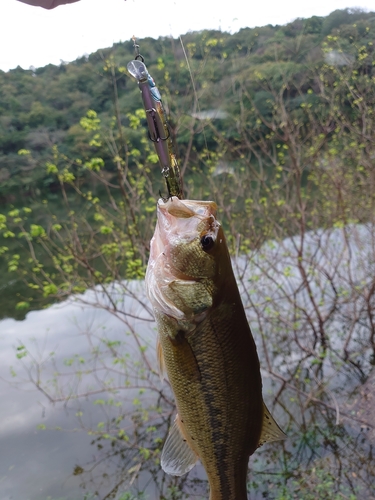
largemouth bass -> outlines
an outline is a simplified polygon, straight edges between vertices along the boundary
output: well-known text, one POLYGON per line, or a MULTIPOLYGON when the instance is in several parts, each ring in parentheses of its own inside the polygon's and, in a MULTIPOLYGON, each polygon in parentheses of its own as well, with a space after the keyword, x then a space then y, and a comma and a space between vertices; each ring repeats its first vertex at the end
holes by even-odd
POLYGON ((286 438, 263 403, 260 366, 256 348, 240 297, 222 227, 216 219, 216 204, 212 202, 183 200, 173 197, 165 201, 159 200, 157 208, 157 223, 152 242, 146 277, 147 292, 153 306, 158 329, 158 353, 160 370, 167 373, 175 397, 178 415, 166 441, 162 454, 161 465, 165 472, 174 475, 181 475, 190 471, 199 457, 207 474, 210 490, 210 500, 247 500, 246 478, 249 458, 262 443, 286 438))

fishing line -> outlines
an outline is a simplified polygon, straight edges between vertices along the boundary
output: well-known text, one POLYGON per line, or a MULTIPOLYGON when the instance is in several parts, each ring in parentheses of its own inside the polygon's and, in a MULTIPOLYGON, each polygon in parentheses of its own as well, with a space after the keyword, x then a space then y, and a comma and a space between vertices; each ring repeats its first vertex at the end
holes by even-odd
MULTIPOLYGON (((179 20, 181 16, 181 5, 177 4, 176 0, 172 0, 171 3, 170 8, 166 10, 166 15, 170 22, 171 32, 170 36, 174 39, 176 35, 173 32, 173 27, 179 25, 179 20)), ((200 104, 193 74, 192 70, 187 53, 184 44, 181 33, 178 36, 184 56, 191 80, 196 107, 196 108, 200 114, 201 112, 200 104)), ((207 139, 205 132, 205 126, 203 122, 202 127, 202 131, 206 152, 206 156, 207 160, 210 160, 210 156, 207 139)), ((183 172, 184 168, 180 171, 183 172)))
POLYGON ((179 35, 179 38, 183 52, 186 62, 192 83, 193 91, 196 101, 198 109, 200 112, 200 108, 198 96, 196 90, 195 83, 192 72, 190 64, 188 58, 185 48, 182 38, 182 35, 179 35))
MULTIPOLYGON (((179 38, 185 59, 190 76, 191 79, 194 96, 197 108, 199 113, 201 113, 201 110, 198 95, 196 89, 195 82, 189 61, 185 48, 182 38, 182 35, 179 35, 179 38)), ((210 160, 210 156, 208 146, 207 140, 205 132, 205 125, 202 126, 202 131, 204 139, 206 150, 207 159, 210 160)))

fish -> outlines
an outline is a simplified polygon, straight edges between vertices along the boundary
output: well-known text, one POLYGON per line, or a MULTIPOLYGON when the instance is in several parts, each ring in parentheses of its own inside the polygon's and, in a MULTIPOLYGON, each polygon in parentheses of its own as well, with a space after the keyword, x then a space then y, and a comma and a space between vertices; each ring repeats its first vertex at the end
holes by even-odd
POLYGON ((260 364, 255 343, 246 316, 232 267, 230 256, 222 227, 216 218, 217 206, 213 201, 183 200, 173 196, 157 202, 157 223, 150 245, 150 256, 146 273, 146 291, 153 308, 158 331, 157 354, 160 372, 163 377, 167 375, 175 398, 177 415, 166 440, 161 457, 161 466, 166 473, 177 476, 185 474, 191 470, 199 458, 207 475, 211 500, 247 500, 247 475, 249 458, 263 443, 285 439, 285 435, 273 418, 263 402, 260 364))

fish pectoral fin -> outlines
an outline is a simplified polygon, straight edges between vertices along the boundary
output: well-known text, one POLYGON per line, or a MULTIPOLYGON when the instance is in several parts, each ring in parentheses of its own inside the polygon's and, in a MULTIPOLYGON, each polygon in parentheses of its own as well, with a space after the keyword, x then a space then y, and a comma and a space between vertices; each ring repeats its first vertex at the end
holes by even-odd
POLYGON ((276 422, 269 411, 265 404, 263 402, 263 421, 261 433, 259 441, 258 446, 259 447, 266 443, 275 441, 284 440, 287 436, 281 429, 276 422))
POLYGON ((163 381, 165 377, 166 371, 164 356, 159 336, 158 335, 157 340, 156 351, 158 367, 159 375, 161 380, 163 381))
POLYGON ((197 455, 195 453, 190 447, 183 434, 181 422, 178 415, 177 416, 166 440, 162 453, 161 462, 162 469, 168 474, 176 476, 180 476, 189 472, 194 466, 198 459, 197 455))
POLYGON ((205 282, 179 279, 175 279, 168 284, 168 289, 166 286, 164 292, 166 296, 168 296, 173 303, 185 316, 196 315, 203 313, 212 307, 213 301, 212 293, 205 282))

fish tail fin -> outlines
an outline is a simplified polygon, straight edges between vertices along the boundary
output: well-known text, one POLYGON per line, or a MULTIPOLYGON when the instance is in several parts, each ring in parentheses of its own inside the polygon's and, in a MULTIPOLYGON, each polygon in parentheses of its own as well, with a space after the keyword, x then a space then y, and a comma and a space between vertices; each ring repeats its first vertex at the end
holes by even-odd
POLYGON ((286 439, 286 435, 281 429, 272 416, 265 404, 263 402, 263 421, 261 433, 259 441, 258 446, 259 447, 266 443, 271 442, 282 440, 286 439))

